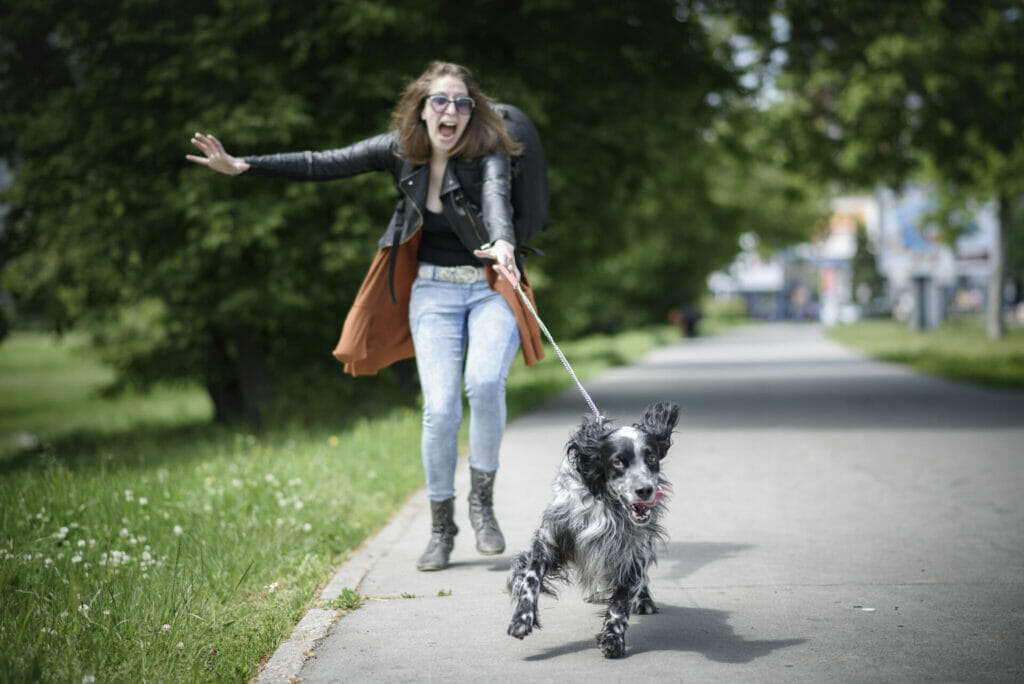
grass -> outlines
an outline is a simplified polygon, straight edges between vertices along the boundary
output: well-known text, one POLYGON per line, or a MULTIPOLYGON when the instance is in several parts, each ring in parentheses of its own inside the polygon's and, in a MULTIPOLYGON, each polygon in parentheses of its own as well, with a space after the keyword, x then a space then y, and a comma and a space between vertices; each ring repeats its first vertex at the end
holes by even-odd
POLYGON ((837 326, 827 329, 830 338, 879 358, 908 365, 922 372, 950 379, 989 387, 1011 389, 1024 389, 1024 329, 1011 329, 1001 340, 989 340, 980 321, 972 319, 956 319, 935 330, 923 332, 912 332, 906 324, 890 320, 866 320, 854 324, 837 326))
MULTIPOLYGON (((103 399, 100 391, 112 378, 79 338, 56 343, 50 337, 18 333, 0 345, 0 665, 1 681, 247 681, 305 613, 335 568, 423 484, 419 452, 420 414, 410 405, 340 424, 270 430, 258 435, 210 424, 211 405, 198 387, 164 387, 152 394, 103 399)), ((661 327, 564 343, 563 348, 580 377, 635 359, 655 347, 679 339, 677 330, 661 327)), ((534 369, 516 361, 508 382, 509 416, 518 415, 572 384, 552 350, 534 369)), ((358 604, 354 591, 342 607, 358 604)))

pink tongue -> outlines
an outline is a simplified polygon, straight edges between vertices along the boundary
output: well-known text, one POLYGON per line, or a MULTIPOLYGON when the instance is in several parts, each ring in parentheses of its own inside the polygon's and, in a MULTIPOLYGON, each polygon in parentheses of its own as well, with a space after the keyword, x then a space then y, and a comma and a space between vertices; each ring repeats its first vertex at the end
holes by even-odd
POLYGON ((664 491, 662 487, 658 486, 655 496, 655 499, 652 505, 656 505, 664 495, 664 491))
POLYGON ((450 137, 454 134, 456 127, 454 126, 443 124, 439 126, 439 131, 443 137, 450 137))

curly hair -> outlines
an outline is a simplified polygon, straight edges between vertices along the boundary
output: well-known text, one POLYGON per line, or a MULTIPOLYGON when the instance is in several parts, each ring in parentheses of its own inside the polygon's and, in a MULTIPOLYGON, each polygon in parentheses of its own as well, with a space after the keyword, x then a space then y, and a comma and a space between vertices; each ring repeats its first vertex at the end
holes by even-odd
POLYGON ((445 75, 460 79, 466 86, 469 96, 475 100, 476 105, 463 135, 451 153, 451 157, 471 159, 502 150, 513 156, 522 152, 521 146, 510 137, 499 114, 490 107, 491 99, 481 89, 468 68, 449 62, 433 61, 419 77, 408 84, 398 101, 391 115, 391 128, 397 131, 403 157, 414 164, 424 164, 430 161, 432 148, 425 125, 420 116, 425 99, 430 93, 429 88, 434 80, 445 75))

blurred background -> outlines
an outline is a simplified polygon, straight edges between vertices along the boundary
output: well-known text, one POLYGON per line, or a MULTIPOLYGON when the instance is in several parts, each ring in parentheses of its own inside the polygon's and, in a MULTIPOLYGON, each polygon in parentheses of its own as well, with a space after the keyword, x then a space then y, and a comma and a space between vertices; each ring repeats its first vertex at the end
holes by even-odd
POLYGON ((216 134, 234 155, 340 147, 383 131, 398 93, 435 58, 468 65, 491 97, 518 105, 535 120, 544 142, 552 194, 550 227, 532 242, 546 254, 527 261, 542 316, 559 339, 672 321, 682 328, 719 307, 756 319, 818 321, 834 326, 866 317, 892 317, 922 332, 958 315, 978 317, 992 339, 1021 322, 1021 277, 1024 265, 1024 3, 1019 0, 892 2, 864 0, 629 0, 614 3, 550 0, 455 3, 415 0, 157 2, 152 0, 7 0, 0 24, 0 337, 32 329, 85 336, 115 372, 112 390, 184 381, 206 388, 217 421, 262 420, 262 414, 365 401, 372 389, 412 382, 403 363, 371 381, 348 378, 329 354, 396 199, 385 173, 321 185, 224 178, 185 161, 194 131, 216 134))

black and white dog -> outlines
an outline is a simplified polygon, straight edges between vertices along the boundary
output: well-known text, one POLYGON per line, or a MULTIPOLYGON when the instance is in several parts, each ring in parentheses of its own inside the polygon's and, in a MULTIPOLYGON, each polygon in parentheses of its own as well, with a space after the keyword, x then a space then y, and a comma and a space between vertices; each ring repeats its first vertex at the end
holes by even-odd
POLYGON ((670 449, 672 432, 678 420, 678 406, 667 402, 648 406, 640 423, 615 429, 605 421, 588 418, 567 445, 566 456, 553 483, 553 497, 532 540, 530 549, 514 557, 508 583, 514 610, 507 634, 522 639, 540 626, 537 614, 539 593, 554 594, 549 582, 577 580, 590 600, 603 601, 607 606, 597 644, 606 658, 623 656, 630 611, 638 615, 658 612, 648 587, 647 568, 656 561, 656 546, 666 540, 666 533, 659 523, 663 511, 662 496, 671 486, 660 474, 660 463, 670 449))

